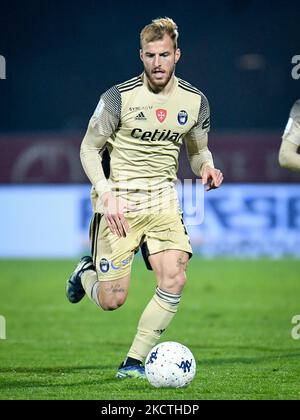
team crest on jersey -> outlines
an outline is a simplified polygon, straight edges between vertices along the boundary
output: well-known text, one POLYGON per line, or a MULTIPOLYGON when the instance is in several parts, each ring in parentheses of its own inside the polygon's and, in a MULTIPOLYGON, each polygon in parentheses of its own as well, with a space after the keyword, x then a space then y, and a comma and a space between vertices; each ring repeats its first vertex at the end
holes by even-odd
POLYGON ((109 263, 107 259, 103 258, 100 261, 100 271, 103 273, 107 273, 109 270, 109 263))
POLYGON ((162 123, 165 119, 167 115, 167 110, 163 109, 157 109, 156 112, 157 119, 162 123))
POLYGON ((178 114, 177 119, 179 124, 182 125, 186 124, 186 123, 188 119, 188 115, 186 111, 185 110, 181 110, 178 114))

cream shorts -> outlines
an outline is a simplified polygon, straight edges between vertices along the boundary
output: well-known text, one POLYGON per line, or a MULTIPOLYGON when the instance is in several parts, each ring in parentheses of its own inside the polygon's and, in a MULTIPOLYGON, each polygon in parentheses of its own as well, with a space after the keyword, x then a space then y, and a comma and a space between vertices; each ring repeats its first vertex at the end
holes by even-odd
POLYGON ((142 252, 147 268, 151 270, 151 266, 148 260, 149 255, 168 250, 178 250, 187 252, 191 258, 192 250, 187 232, 180 212, 173 213, 140 214, 129 213, 125 215, 127 221, 130 227, 130 231, 125 238, 120 238, 111 232, 106 223, 104 216, 99 213, 95 213, 91 222, 90 229, 91 252, 98 276, 100 281, 107 281, 116 280, 125 276, 130 273, 135 253, 141 248, 142 252))

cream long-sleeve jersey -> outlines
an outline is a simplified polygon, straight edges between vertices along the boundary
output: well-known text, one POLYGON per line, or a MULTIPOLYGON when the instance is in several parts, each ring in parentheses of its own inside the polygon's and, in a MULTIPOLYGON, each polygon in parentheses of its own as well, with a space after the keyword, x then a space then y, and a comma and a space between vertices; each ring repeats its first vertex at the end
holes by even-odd
POLYGON ((167 96, 154 93, 149 90, 144 74, 112 87, 102 95, 95 111, 90 120, 89 125, 81 146, 81 159, 83 167, 93 186, 95 196, 100 196, 105 192, 111 190, 120 195, 121 191, 126 191, 125 198, 132 198, 136 191, 147 191, 150 195, 158 191, 173 191, 178 167, 178 159, 181 146, 185 142, 190 163, 193 170, 197 176, 201 176, 201 172, 205 164, 214 167, 212 156, 208 148, 208 134, 210 127, 210 113, 208 101, 204 94, 187 82, 174 76, 174 81, 171 91, 167 96), (101 165, 102 153, 106 146, 109 150, 110 158, 110 180, 105 179, 101 165))

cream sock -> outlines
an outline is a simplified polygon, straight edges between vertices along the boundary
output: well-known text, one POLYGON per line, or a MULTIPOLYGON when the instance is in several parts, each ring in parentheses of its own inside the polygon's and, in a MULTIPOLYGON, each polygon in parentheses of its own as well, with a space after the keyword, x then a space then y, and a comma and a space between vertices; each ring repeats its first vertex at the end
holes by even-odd
POLYGON ((87 270, 82 273, 81 278, 81 282, 84 289, 89 299, 96 303, 97 306, 100 306, 99 299, 99 293, 100 281, 98 281, 98 279, 96 271, 92 270, 87 270))
POLYGON ((156 292, 146 307, 141 317, 138 325, 137 332, 127 356, 143 361, 149 352, 156 344, 159 340, 162 333, 168 326, 172 320, 177 310, 179 302, 180 302, 181 294, 173 294, 163 291, 157 287, 156 292))

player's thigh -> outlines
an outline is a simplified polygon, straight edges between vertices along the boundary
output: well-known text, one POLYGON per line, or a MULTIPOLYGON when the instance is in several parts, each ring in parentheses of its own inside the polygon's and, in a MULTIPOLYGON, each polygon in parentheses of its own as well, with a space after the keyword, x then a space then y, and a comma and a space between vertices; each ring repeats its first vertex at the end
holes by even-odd
POLYGON ((153 254, 149 256, 149 261, 154 272, 156 276, 158 287, 165 291, 176 294, 181 293, 185 284, 186 280, 186 269, 189 258, 189 254, 187 252, 179 250, 165 250, 160 252, 153 254))
MULTIPOLYGON (((111 232, 106 223, 105 217, 98 213, 96 213, 91 224, 90 234, 92 258, 97 272, 98 278, 100 282, 109 282, 130 277, 131 267, 135 250, 139 243, 136 232, 132 229, 126 237, 119 237, 111 232)), ((126 286, 126 280, 123 285, 126 286)))
POLYGON ((93 218, 90 229, 91 251, 98 278, 101 283, 99 290, 99 303, 104 310, 113 310, 123 305, 127 298, 130 280, 131 266, 134 256, 134 252, 137 242, 136 233, 134 229, 124 238, 120 238, 111 232, 107 225, 104 217, 100 214, 96 213, 93 218))
POLYGON ((181 292, 186 280, 185 272, 189 258, 193 255, 188 234, 182 219, 181 214, 177 213, 164 214, 163 213, 152 218, 143 247, 143 256, 145 260, 149 262, 156 275, 158 284, 162 288, 167 291, 177 293, 181 292))

